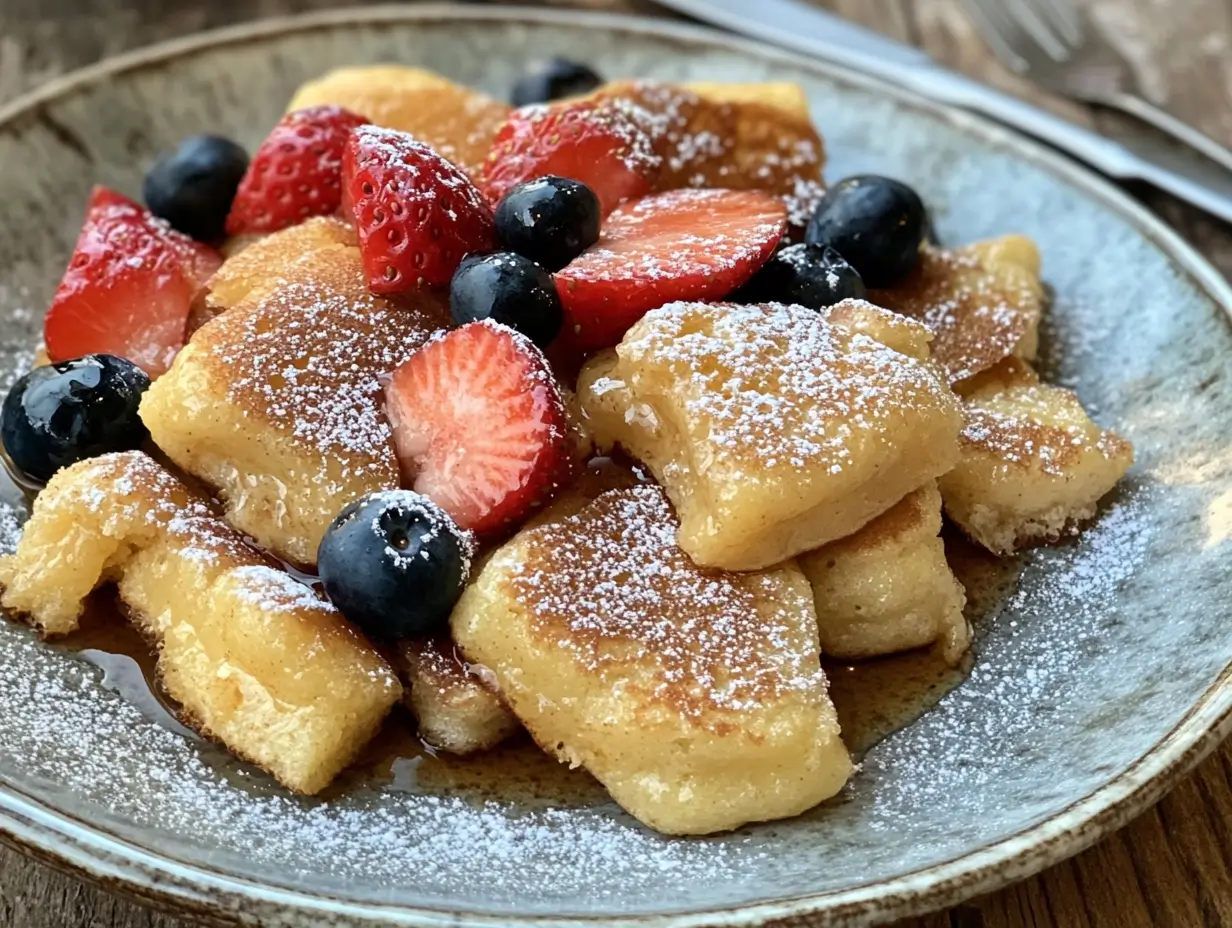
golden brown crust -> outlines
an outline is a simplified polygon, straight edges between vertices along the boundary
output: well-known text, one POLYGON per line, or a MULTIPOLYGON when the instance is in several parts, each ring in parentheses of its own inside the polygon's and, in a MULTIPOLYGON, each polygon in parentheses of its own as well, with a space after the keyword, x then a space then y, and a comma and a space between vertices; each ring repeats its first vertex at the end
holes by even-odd
POLYGON ((911 277, 897 288, 870 291, 870 301, 921 321, 933 332, 932 357, 947 371, 952 384, 972 376, 1015 354, 1030 358, 1034 356, 1042 304, 1042 288, 1038 279, 1038 254, 1030 242, 1020 236, 1011 236, 949 251, 926 245, 911 277))
POLYGON ((477 176, 494 138, 510 109, 508 105, 425 70, 394 65, 379 65, 337 69, 301 86, 288 106, 288 110, 323 104, 342 106, 367 118, 377 125, 408 133, 431 146, 446 158, 473 176, 477 176))
POLYGON ((787 201, 793 226, 804 223, 825 188, 821 177, 826 157, 823 143, 806 110, 776 105, 776 97, 770 90, 778 85, 731 85, 731 92, 722 84, 691 87, 644 81, 620 81, 605 85, 593 95, 598 98, 629 101, 637 118, 647 123, 661 162, 653 188, 662 191, 688 187, 714 187, 763 190, 781 196, 787 201))
MULTIPOLYGON (((314 564, 317 547, 329 521, 350 501, 366 493, 398 486, 402 480, 382 399, 383 379, 448 322, 448 310, 438 295, 423 291, 397 302, 376 297, 368 291, 357 247, 319 242, 292 263, 271 266, 268 277, 237 274, 230 281, 243 296, 235 305, 203 326, 143 398, 141 414, 156 444, 180 467, 219 491, 231 522, 287 561, 314 564)), ((238 263, 253 249, 278 250, 278 241, 300 241, 305 235, 288 230, 254 245, 231 260, 238 263)), ((323 220, 315 225, 328 239, 334 226, 323 220)))
POLYGON ((86 597, 98 586, 114 580, 121 601, 141 633, 159 644, 158 673, 167 693, 180 703, 196 727, 271 772, 290 789, 312 794, 325 786, 374 733, 401 691, 390 667, 329 603, 276 567, 219 518, 196 492, 141 452, 95 457, 59 472, 39 497, 15 554, 0 560, 4 607, 25 615, 51 635, 75 630, 86 597))
POLYGON ((525 562, 510 578, 511 595, 532 612, 531 632, 544 642, 555 642, 586 667, 615 666, 640 654, 624 654, 628 642, 652 643, 659 655, 659 673, 651 685, 640 688, 637 695, 641 711, 656 712, 661 704, 700 724, 728 731, 727 710, 732 704, 772 700, 782 695, 783 678, 764 662, 755 643, 777 633, 773 620, 758 610, 764 583, 761 576, 698 568, 675 543, 676 518, 661 488, 648 485, 603 493, 576 515, 524 535, 525 562))

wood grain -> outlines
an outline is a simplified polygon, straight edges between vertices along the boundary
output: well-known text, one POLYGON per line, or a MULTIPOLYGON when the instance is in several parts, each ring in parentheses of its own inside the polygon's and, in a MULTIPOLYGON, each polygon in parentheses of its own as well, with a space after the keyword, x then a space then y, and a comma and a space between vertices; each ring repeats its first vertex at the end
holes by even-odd
MULTIPOLYGON (((1123 830, 1083 854, 1025 882, 944 913, 902 923, 898 928, 1086 928, 1232 926, 1232 747, 1220 750, 1158 805, 1123 830)), ((5 0, 0 5, 0 103, 62 72, 133 47, 197 30, 274 15, 342 5, 338 0, 183 0, 173 5, 157 0, 5 0)), ((1141 86, 1152 98, 1224 142, 1232 144, 1232 5, 1226 0, 1088 0, 1092 17, 1135 65, 1141 86)), ((846 16, 928 49, 937 59, 1077 120, 1115 130, 1117 118, 1044 95, 996 63, 968 22, 958 0, 832 0, 828 4, 846 16)), ((142 908, 66 877, 0 847, 0 925, 4 928, 187 928, 188 922, 142 908)), ((1232 274, 1232 230, 1161 194, 1145 192, 1144 199, 1227 274, 1232 274)), ((577 0, 558 4, 647 13, 654 8, 647 0, 577 0)))

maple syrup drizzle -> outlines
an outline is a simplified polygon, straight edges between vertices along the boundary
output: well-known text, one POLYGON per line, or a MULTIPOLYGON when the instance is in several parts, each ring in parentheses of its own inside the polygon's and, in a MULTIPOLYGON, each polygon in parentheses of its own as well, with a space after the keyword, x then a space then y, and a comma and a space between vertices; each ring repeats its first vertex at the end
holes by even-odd
MULTIPOLYGON (((489 751, 463 758, 434 750, 418 739, 413 718, 400 706, 354 765, 320 796, 326 799, 357 789, 452 795, 478 802, 502 799, 533 807, 592 806, 611 802, 604 788, 585 771, 570 769, 542 752, 523 734, 489 751)), ((932 650, 923 650, 860 662, 823 661, 845 741, 857 760, 890 734, 914 722, 963 681, 971 668, 970 654, 958 667, 950 667, 932 650)), ((179 721, 177 707, 158 686, 155 650, 121 615, 112 592, 103 589, 89 599, 80 630, 51 644, 101 669, 103 686, 113 690, 155 723, 183 737, 199 741, 205 739, 179 721)), ((966 613, 978 633, 980 624, 989 620, 1014 589, 1021 569, 1017 559, 998 559, 947 528, 944 534, 948 562, 968 593, 966 613)), ((0 495, 15 499, 18 491, 30 501, 39 488, 16 478, 6 459, 0 481, 0 495)), ((257 778, 244 771, 230 772, 221 751, 216 767, 231 780, 259 789, 257 778)), ((315 575, 282 562, 283 568, 310 587, 320 584, 315 575)))

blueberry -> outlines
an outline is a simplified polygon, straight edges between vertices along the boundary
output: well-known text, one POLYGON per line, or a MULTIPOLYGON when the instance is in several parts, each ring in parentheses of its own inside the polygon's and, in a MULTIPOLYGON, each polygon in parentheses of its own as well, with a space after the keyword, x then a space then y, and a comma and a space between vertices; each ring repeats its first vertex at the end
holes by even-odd
POLYGON ((248 154, 238 144, 225 138, 209 135, 195 135, 185 139, 172 151, 163 153, 146 174, 143 185, 143 196, 147 206, 156 215, 166 220, 176 229, 200 241, 213 242, 223 239, 225 222, 238 186, 248 167, 248 154))
POLYGON ((563 177, 549 175, 518 185, 503 197, 495 210, 495 226, 501 245, 508 250, 533 260, 549 271, 557 272, 598 240, 600 231, 601 209, 599 199, 591 189, 583 183, 563 177))
POLYGON ((516 107, 586 94, 603 84, 603 78, 586 65, 560 58, 553 58, 523 75, 515 84, 511 96, 511 102, 516 107))
POLYGON ((527 258, 508 252, 498 252, 486 255, 466 257, 452 278, 450 289, 450 304, 453 321, 458 325, 485 319, 504 324, 520 332, 541 347, 547 347, 559 333, 563 319, 561 303, 552 276, 540 266, 527 258))
POLYGON ((910 187, 896 180, 875 175, 850 177, 829 188, 820 202, 807 228, 806 239, 809 243, 832 246, 857 270, 867 286, 877 288, 891 287, 901 282, 914 268, 928 222, 927 212, 918 194, 910 187))
POLYGON ((732 299, 745 302, 776 302, 797 304, 819 310, 849 298, 863 299, 867 292, 859 274, 836 250, 828 246, 800 243, 781 248, 732 299))
POLYGON ((376 641, 390 641, 428 634, 442 626, 467 583, 473 549, 471 535, 462 531, 444 511, 427 497, 405 489, 373 493, 348 505, 331 523, 318 548, 318 573, 327 595, 344 616, 376 641))
POLYGON ((139 401, 151 382, 141 369, 121 358, 99 354, 36 368, 17 380, 5 399, 0 416, 0 434, 5 452, 16 469, 35 482, 46 482, 58 469, 104 453, 138 449, 149 435, 138 414, 139 401))

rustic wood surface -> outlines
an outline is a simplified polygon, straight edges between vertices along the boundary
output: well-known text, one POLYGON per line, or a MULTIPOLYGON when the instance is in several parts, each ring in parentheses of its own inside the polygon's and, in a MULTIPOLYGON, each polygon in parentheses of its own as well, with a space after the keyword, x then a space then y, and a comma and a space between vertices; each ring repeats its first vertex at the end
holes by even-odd
MULTIPOLYGON (((905 923, 899 928, 1036 928, 1086 928, 1232 926, 1232 748, 1230 744, 1213 756, 1156 807, 1091 850, 1028 881, 947 912, 905 923)), ((0 103, 62 72, 130 48, 193 31, 274 15, 345 5, 335 0, 159 0, 0 0, 0 103)), ((1089 0, 1092 17, 1134 63, 1144 87, 1155 100, 1226 143, 1232 143, 1232 4, 1227 0, 1089 0)), ((922 45, 941 61, 1080 120, 1114 133, 1122 125, 1116 117, 1047 97, 1000 67, 972 29, 957 0, 828 0, 826 5, 896 37, 922 45)), ((187 928, 188 922, 143 908, 66 877, 0 847, 0 925, 4 928, 187 928)), ((1137 192, 1227 274, 1232 274, 1232 229, 1158 193, 1137 192)), ((648 0, 582 0, 569 5, 654 14, 648 0)))

